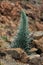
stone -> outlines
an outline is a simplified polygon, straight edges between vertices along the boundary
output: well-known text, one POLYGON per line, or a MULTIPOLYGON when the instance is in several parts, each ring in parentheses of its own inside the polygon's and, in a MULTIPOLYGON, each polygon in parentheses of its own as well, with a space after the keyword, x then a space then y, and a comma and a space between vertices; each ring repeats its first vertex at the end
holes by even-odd
POLYGON ((43 55, 42 57, 36 58, 34 58, 29 61, 29 65, 43 65, 43 55))
POLYGON ((38 22, 36 22, 36 25, 38 29, 39 30, 43 31, 43 24, 42 24, 38 22))
POLYGON ((43 31, 35 31, 29 34, 32 35, 35 39, 39 39, 39 38, 43 37, 43 31))
POLYGON ((43 53, 43 36, 41 39, 37 40, 33 40, 33 44, 36 45, 36 46, 39 50, 40 48, 43 53))
POLYGON ((28 63, 29 59, 29 57, 26 53, 25 51, 24 53, 24 50, 20 48, 12 48, 8 49, 4 49, 3 51, 7 53, 9 56, 10 54, 12 58, 16 60, 20 60, 21 62, 28 63))
POLYGON ((38 54, 33 54, 29 56, 29 58, 30 60, 35 58, 39 58, 41 56, 38 54))
POLYGON ((35 52, 39 49, 35 48, 32 48, 28 51, 31 52, 35 52))

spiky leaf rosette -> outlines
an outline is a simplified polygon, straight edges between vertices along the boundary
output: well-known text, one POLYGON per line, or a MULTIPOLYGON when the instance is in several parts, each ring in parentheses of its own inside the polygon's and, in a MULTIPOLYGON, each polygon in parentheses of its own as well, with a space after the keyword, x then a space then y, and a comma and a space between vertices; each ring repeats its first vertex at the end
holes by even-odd
POLYGON ((32 46, 31 45, 30 43, 32 39, 29 37, 29 34, 30 32, 28 31, 28 19, 24 11, 21 11, 21 19, 20 19, 20 26, 19 26, 19 31, 15 39, 12 44, 11 47, 13 47, 13 48, 21 48, 24 49, 29 54, 29 51, 32 46), (29 38, 28 38, 29 37, 29 38))

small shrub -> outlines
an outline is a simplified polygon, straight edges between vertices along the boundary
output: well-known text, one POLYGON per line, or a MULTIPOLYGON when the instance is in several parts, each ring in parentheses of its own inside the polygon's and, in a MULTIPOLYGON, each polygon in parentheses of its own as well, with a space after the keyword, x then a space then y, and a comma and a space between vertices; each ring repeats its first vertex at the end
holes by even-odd
POLYGON ((21 48, 25 50, 28 54, 30 54, 29 51, 32 47, 31 42, 32 38, 30 38, 29 33, 30 35, 30 31, 28 31, 28 19, 24 11, 21 11, 21 17, 20 21, 19 32, 18 32, 16 37, 13 42, 12 41, 11 47, 16 48, 21 48))

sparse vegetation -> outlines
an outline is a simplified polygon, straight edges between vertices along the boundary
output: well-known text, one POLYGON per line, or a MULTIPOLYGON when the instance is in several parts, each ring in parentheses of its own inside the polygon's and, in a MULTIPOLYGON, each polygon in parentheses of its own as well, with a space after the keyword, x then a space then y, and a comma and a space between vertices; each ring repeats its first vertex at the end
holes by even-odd
POLYGON ((2 39, 6 41, 7 41, 7 36, 1 36, 2 39))
POLYGON ((0 0, 0 65, 43 65, 43 0, 0 0), (31 41, 32 40, 32 37, 30 36, 30 33, 32 33, 33 32, 33 36, 34 38, 33 41, 31 41), (21 11, 21 9, 24 9, 25 10, 25 12, 24 11, 20 14, 21 11), (11 43, 12 42, 13 45, 12 45, 13 48, 10 47, 11 43), (28 55, 25 53, 25 51, 29 54, 31 54, 31 55, 28 55), (25 31, 25 33, 23 32, 21 33, 22 30, 25 31), (20 20, 20 15, 21 15, 21 20, 20 20), (18 28, 18 25, 20 25, 20 27, 18 28), (14 48, 17 52, 14 51, 14 48), (22 35, 22 33, 26 35, 22 35), (34 44, 34 48, 32 48, 34 44), (25 50, 23 54, 23 50, 25 50), (21 43, 22 40, 24 41, 21 43), (27 19, 27 16, 28 16, 28 19, 27 19), (24 21, 24 18, 25 18, 25 21, 24 21), (20 42, 18 40, 21 40, 20 42), (22 48, 22 51, 21 51, 21 48, 22 48), (26 64, 24 64, 24 61, 26 64), (24 15, 24 13, 26 14, 24 15), (14 39, 13 37, 15 37, 14 39), (36 52, 35 54, 34 52, 36 52), (6 54, 5 56, 4 54, 6 54), (22 29, 22 30, 19 30, 22 29), (26 15, 28 15, 26 16, 26 15), (23 17, 25 17, 23 18, 23 17), (26 22, 24 23, 24 22, 26 22), (28 25, 28 24, 30 24, 28 25), (16 42, 18 42, 16 43, 16 42), (31 42, 33 42, 31 43, 31 42), (19 48, 19 47, 21 47, 19 48), (30 52, 32 52, 30 53, 30 52), (5 53, 3 54, 3 53, 5 53), (24 54, 25 53, 25 55, 24 54), (19 61, 21 61, 19 62, 19 61), (25 12, 26 12, 26 13, 25 12), (24 26, 24 27, 23 27, 24 26), (27 29, 26 29, 27 28, 27 29), (24 29, 24 30, 23 29, 24 29), (27 32, 26 32, 27 31, 27 32), (21 34, 20 33, 21 33, 21 34), (23 38, 22 38, 23 37, 23 38), (14 40, 14 41, 13 40, 14 40), (12 41, 13 41, 13 42, 12 41), (26 43, 25 42, 26 42, 26 43), (15 48, 16 47, 16 48, 15 48), (17 47, 18 47, 18 48, 17 47), (29 58, 30 57, 30 58, 29 58), (22 64, 23 63, 23 64, 22 64))

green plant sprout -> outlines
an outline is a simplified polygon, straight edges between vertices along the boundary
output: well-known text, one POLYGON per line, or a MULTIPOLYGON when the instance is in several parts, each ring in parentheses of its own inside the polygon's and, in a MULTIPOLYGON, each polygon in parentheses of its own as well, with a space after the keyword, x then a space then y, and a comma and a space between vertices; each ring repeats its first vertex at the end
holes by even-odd
POLYGON ((11 47, 16 48, 21 48, 25 51, 26 51, 27 54, 30 54, 29 50, 33 47, 32 46, 31 42, 32 38, 29 36, 30 32, 28 29, 28 19, 25 12, 22 10, 21 13, 21 17, 20 21, 19 32, 18 32, 16 37, 12 43, 11 42, 11 47))

